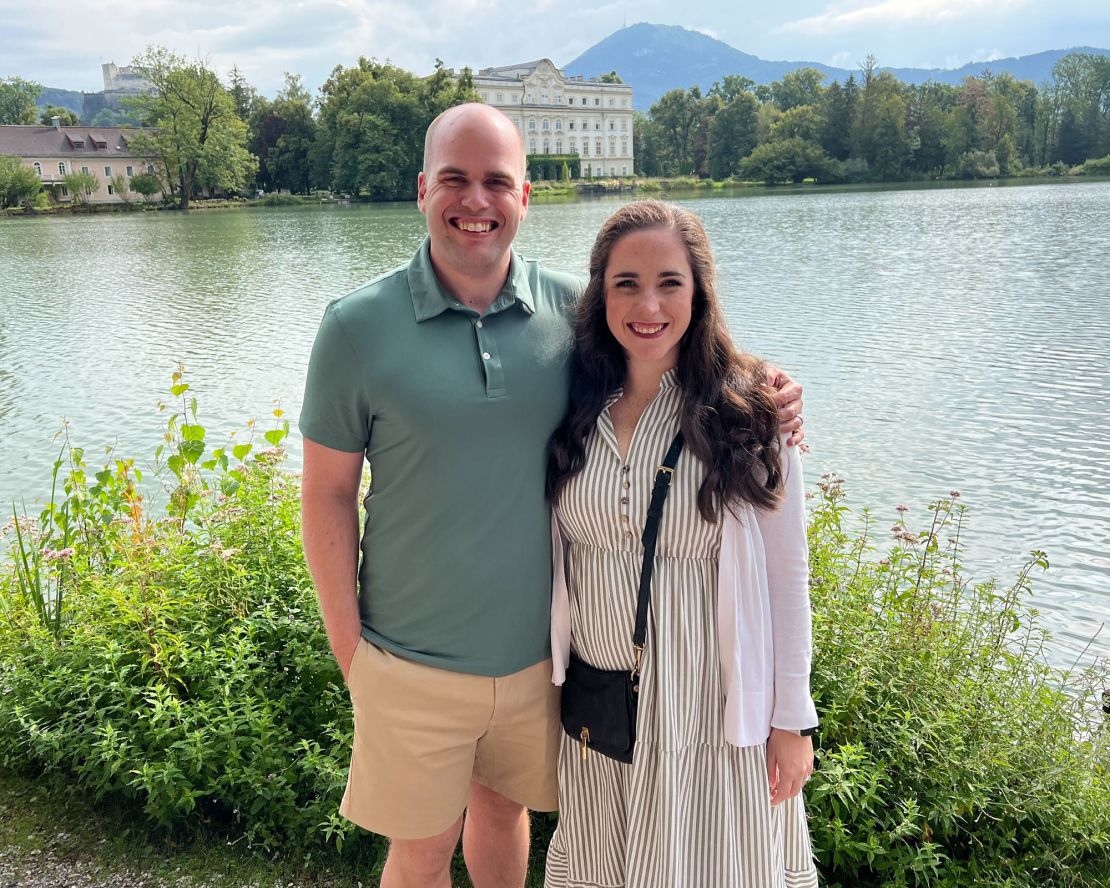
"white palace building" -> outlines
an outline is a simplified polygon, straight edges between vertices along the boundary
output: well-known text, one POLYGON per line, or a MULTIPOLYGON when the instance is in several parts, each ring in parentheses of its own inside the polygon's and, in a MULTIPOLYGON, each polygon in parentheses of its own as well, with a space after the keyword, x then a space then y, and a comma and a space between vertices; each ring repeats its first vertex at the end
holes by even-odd
POLYGON ((523 132, 530 161, 539 155, 578 155, 580 162, 578 175, 582 177, 617 177, 634 175, 632 89, 627 84, 605 82, 598 78, 566 77, 548 58, 527 63, 483 69, 473 76, 474 86, 484 101, 506 113, 523 132))

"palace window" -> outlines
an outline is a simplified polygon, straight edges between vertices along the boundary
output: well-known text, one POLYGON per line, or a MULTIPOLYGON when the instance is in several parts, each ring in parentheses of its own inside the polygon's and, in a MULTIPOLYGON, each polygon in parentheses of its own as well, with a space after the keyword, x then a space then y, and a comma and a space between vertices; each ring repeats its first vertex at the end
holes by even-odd
POLYGON ((542 121, 542 128, 544 131, 548 131, 550 127, 549 126, 549 121, 546 117, 542 121))
POLYGON ((557 104, 561 104, 562 102, 562 96, 560 92, 556 92, 555 95, 555 103, 557 104))
POLYGON ((530 91, 527 95, 527 99, 528 103, 534 103, 534 93, 530 91))
POLYGON ((555 143, 555 154, 563 154, 563 144, 561 139, 557 139, 555 143))
POLYGON ((496 93, 496 102, 499 103, 503 103, 504 99, 503 93, 498 92, 500 93, 496 93))
POLYGON ((109 195, 115 194, 113 185, 109 184, 107 187, 107 191, 109 195))
POLYGON ((568 125, 569 130, 575 130, 575 121, 571 120, 568 125))
POLYGON ((589 145, 588 141, 584 140, 582 147, 582 156, 589 156, 589 145))
POLYGON ((622 175, 628 175, 628 167, 625 165, 626 166, 622 166, 622 175))
POLYGON ((601 101, 599 97, 595 97, 594 101, 594 105, 596 106, 600 106, 601 105, 601 101))
POLYGON ((536 118, 529 118, 528 129, 531 131, 535 131, 536 127, 536 118))
POLYGON ((33 167, 38 176, 42 178, 43 173, 41 163, 37 162, 33 162, 33 167))
POLYGON ((610 97, 609 100, 609 107, 614 107, 615 102, 614 98, 610 97))
POLYGON ((543 152, 545 155, 550 154, 550 140, 545 139, 543 143, 543 152))
POLYGON ((609 130, 611 131, 615 131, 615 121, 609 121, 609 130))
POLYGON ((533 138, 529 143, 529 154, 536 154, 536 142, 533 138))
POLYGON ((129 178, 130 177, 134 175, 133 171, 133 167, 131 165, 127 165, 129 166, 126 166, 126 174, 129 178))
POLYGON ((90 171, 88 166, 82 166, 80 171, 84 174, 88 174, 90 171))
POLYGON ((599 156, 603 156, 603 143, 601 139, 597 139, 595 147, 596 149, 595 153, 599 156))
POLYGON ((556 119, 554 128, 557 132, 562 130, 562 122, 560 119, 556 119))
POLYGON ((627 140, 622 140, 622 149, 621 151, 622 155, 628 155, 629 153, 627 140))
POLYGON ((621 123, 621 131, 623 132, 627 132, 627 125, 628 121, 626 120, 622 120, 621 123))
POLYGON ((112 170, 111 166, 104 166, 104 173, 105 177, 110 178, 112 177, 112 170))

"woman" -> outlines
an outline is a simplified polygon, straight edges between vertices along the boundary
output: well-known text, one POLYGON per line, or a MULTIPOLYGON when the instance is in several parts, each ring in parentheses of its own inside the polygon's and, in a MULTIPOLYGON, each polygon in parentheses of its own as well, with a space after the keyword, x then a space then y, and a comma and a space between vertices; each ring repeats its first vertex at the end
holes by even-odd
POLYGON ((559 764, 560 821, 548 851, 546 888, 766 888, 817 885, 800 791, 812 768, 811 732, 817 721, 809 691, 810 635, 803 486, 797 448, 782 446, 761 362, 734 349, 716 296, 709 242, 697 217, 685 210, 653 200, 623 206, 601 229, 591 254, 590 280, 579 307, 575 367, 570 412, 553 439, 548 484, 557 519, 552 638, 555 683, 561 684, 571 646, 580 658, 601 669, 629 669, 633 666, 632 631, 643 549, 640 540, 656 468, 680 427, 686 439, 662 511, 639 696, 637 738, 632 765, 581 751, 581 742, 564 735, 559 764))

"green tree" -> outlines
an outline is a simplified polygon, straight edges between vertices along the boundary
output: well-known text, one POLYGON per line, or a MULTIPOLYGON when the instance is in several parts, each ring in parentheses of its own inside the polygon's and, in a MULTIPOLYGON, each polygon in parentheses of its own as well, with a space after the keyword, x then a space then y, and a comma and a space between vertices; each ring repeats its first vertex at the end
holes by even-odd
POLYGON ((614 69, 609 72, 604 74, 599 77, 600 82, 615 84, 621 84, 624 82, 614 69))
POLYGON ((311 188, 311 156, 316 137, 316 123, 313 117, 311 96, 304 88, 300 76, 287 73, 285 86, 272 103, 261 99, 250 119, 250 150, 260 159, 256 181, 264 189, 287 189, 293 192, 305 193, 311 188))
POLYGON ((658 140, 657 129, 653 120, 641 112, 633 112, 633 146, 636 169, 642 176, 658 176, 662 175, 658 155, 658 140))
POLYGON ((695 131, 702 117, 702 98, 699 87, 687 89, 672 89, 651 106, 650 113, 655 124, 658 138, 657 149, 662 175, 689 174, 695 172, 693 152, 695 131))
POLYGON ((777 140, 798 137, 810 142, 819 143, 821 138, 824 122, 821 111, 817 105, 805 104, 807 105, 797 105, 784 112, 771 126, 769 136, 770 140, 777 140))
POLYGON ((388 63, 362 58, 352 68, 337 67, 322 88, 314 156, 317 180, 339 191, 367 194, 372 200, 399 200, 415 198, 417 177, 422 165, 424 135, 428 125, 444 109, 460 103, 480 100, 467 69, 456 82, 438 59, 434 73, 424 79, 388 63))
POLYGON ((110 180, 110 184, 113 191, 126 206, 130 206, 132 199, 132 193, 129 180, 124 174, 120 173, 112 176, 110 180))
POLYGON ((132 177, 129 184, 132 192, 143 195, 144 199, 148 200, 155 194, 161 193, 162 189, 161 183, 158 177, 149 173, 141 173, 132 177))
POLYGON ((796 137, 768 142, 758 146, 740 165, 740 172, 746 179, 761 180, 770 185, 788 182, 801 182, 808 178, 824 181, 835 181, 839 176, 837 162, 827 155, 821 147, 796 137))
POLYGON ((821 85, 826 76, 816 68, 804 67, 789 72, 779 81, 771 83, 771 93, 774 104, 781 110, 785 112, 799 106, 819 104, 824 91, 821 85))
POLYGON ((131 62, 153 86, 153 92, 130 100, 146 125, 154 128, 136 135, 131 142, 136 153, 159 156, 164 174, 166 190, 175 196, 181 209, 187 209, 190 201, 201 188, 236 192, 244 188, 257 168, 257 160, 247 149, 247 126, 238 116, 232 97, 206 63, 199 60, 191 62, 161 47, 152 47, 131 62))
POLYGON ((78 203, 87 204, 92 194, 99 190, 101 183, 98 177, 94 173, 77 171, 67 174, 63 179, 65 187, 71 192, 78 203))
MULTIPOLYGON (((1101 157, 1110 151, 1110 58, 1088 53, 1072 53, 1058 60, 1053 69, 1053 79, 1060 92, 1062 111, 1068 121, 1067 142, 1060 144, 1060 155, 1084 155, 1080 159, 1101 157)), ((1067 162, 1080 162, 1063 158, 1067 162)))
POLYGON ((36 102, 42 91, 42 85, 14 76, 0 79, 0 125, 34 125, 38 120, 36 102))
POLYGON ((43 110, 40 116, 40 121, 42 125, 47 126, 53 125, 52 117, 56 116, 60 118, 60 125, 65 126, 77 126, 79 123, 79 116, 69 109, 54 105, 47 105, 43 110))
POLYGON ((836 80, 825 91, 823 97, 823 110, 820 143, 827 153, 839 160, 845 160, 850 156, 852 123, 855 115, 855 103, 858 96, 854 75, 850 75, 843 88, 836 80))
POLYGON ((714 83, 707 95, 719 98, 724 105, 730 103, 743 94, 750 94, 754 96, 755 82, 747 77, 736 75, 726 75, 719 81, 714 83))
POLYGON ((12 207, 31 203, 40 190, 42 183, 40 178, 33 168, 23 164, 18 157, 0 155, 0 208, 12 207))
POLYGON ((260 103, 266 100, 258 95, 256 89, 248 83, 244 74, 237 66, 233 65, 228 77, 229 84, 228 91, 232 99, 236 113, 242 121, 248 122, 260 103))
POLYGON ((748 91, 735 92, 734 98, 718 110, 712 120, 709 133, 709 173, 715 179, 723 179, 739 173, 740 161, 754 150, 757 143, 757 120, 758 108, 754 95, 748 91))

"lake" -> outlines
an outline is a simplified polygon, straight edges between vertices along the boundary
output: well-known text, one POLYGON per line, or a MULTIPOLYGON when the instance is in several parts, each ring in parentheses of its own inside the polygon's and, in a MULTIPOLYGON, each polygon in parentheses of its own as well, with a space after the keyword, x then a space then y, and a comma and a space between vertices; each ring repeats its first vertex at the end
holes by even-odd
MULTIPOLYGON (((679 199, 702 216, 714 244, 728 319, 739 344, 776 362, 805 384, 809 480, 833 470, 846 478, 850 505, 872 507, 884 533, 904 503, 911 526, 927 521, 927 503, 957 488, 969 511, 967 563, 975 577, 1011 580, 1030 549, 1046 549, 1053 567, 1036 581, 1033 601, 1057 637, 1051 657, 1068 666, 1110 615, 1110 182, 1060 185, 867 191, 746 190, 733 195, 679 199)), ((147 459, 160 439, 159 401, 167 400, 170 374, 183 363, 211 440, 281 405, 295 425, 309 348, 326 302, 406 260, 423 238, 423 220, 412 204, 7 219, 0 230, 0 504, 48 496, 55 435, 65 417, 71 438, 95 464, 106 446, 147 459)), ((583 272, 593 235, 621 197, 533 205, 516 244, 525 255, 583 272)), ((1110 627, 1106 627, 1084 657, 1110 654, 1110 627)))

